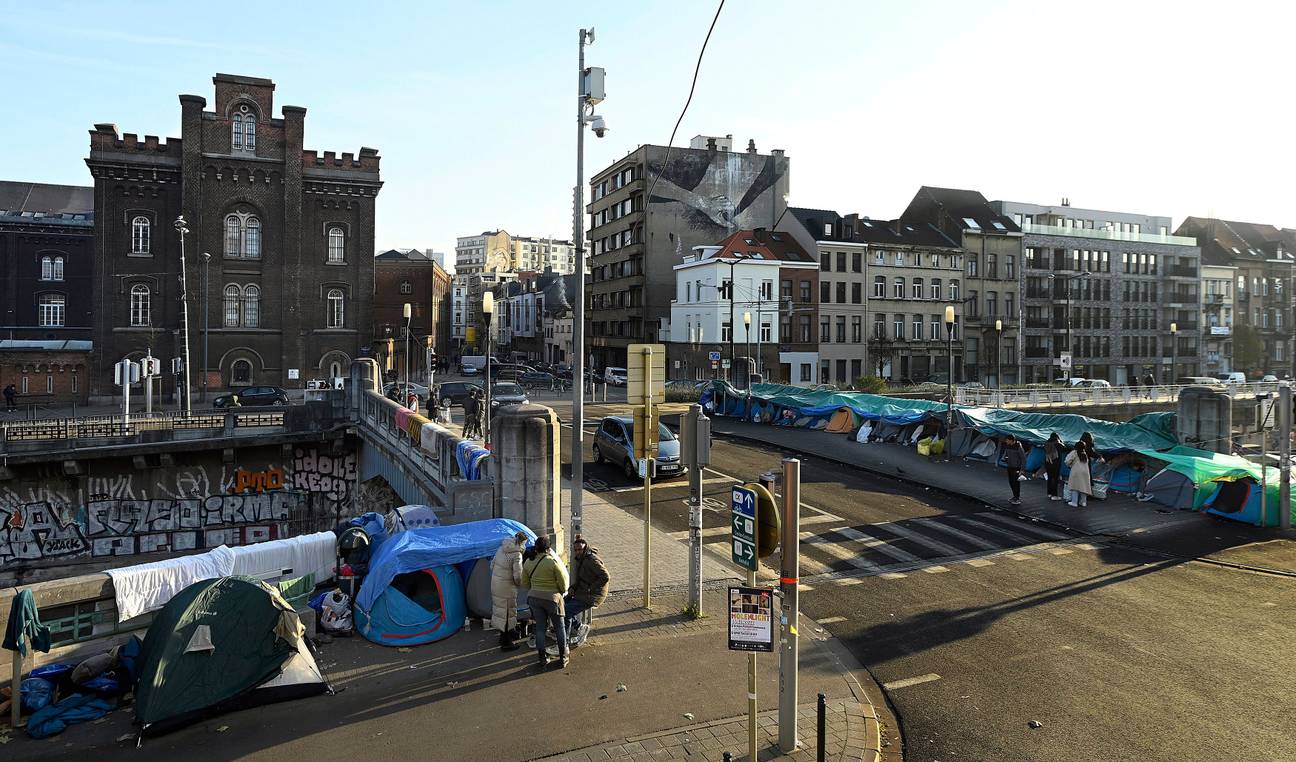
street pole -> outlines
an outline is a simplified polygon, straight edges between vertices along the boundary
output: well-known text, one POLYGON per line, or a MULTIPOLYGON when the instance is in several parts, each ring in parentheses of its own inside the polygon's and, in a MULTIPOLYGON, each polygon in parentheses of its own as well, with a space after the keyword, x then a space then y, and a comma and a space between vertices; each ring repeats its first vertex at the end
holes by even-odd
POLYGON ((583 447, 583 408, 585 388, 584 318, 585 296, 584 189, 583 150, 587 100, 585 89, 585 64, 584 49, 588 38, 592 38, 592 31, 581 28, 579 32, 576 182, 573 194, 573 243, 575 247, 575 272, 577 276, 574 298, 572 329, 572 364, 573 382, 572 418, 570 501, 572 531, 576 534, 582 533, 583 447))
POLYGON ((702 515, 703 467, 709 463, 710 420, 704 414, 701 405, 693 404, 682 420, 683 448, 689 475, 689 601, 687 613, 695 618, 701 616, 702 580, 702 515))
POLYGON ((728 298, 730 302, 730 321, 729 352, 730 366, 727 378, 730 384, 736 386, 736 368, 735 345, 736 324, 735 313, 735 292, 736 288, 734 267, 738 263, 736 259, 728 263, 730 270, 730 276, 728 292, 728 298))
POLYGON ((1173 322, 1170 325, 1172 352, 1172 362, 1169 383, 1174 384, 1177 378, 1177 323, 1173 322))
POLYGON ((1292 386, 1289 382, 1280 385, 1278 401, 1279 405, 1279 432, 1280 439, 1279 448, 1280 484, 1279 507, 1280 525, 1283 530, 1290 530, 1292 525, 1291 506, 1291 444, 1293 417, 1292 408, 1292 386))
MULTIPOLYGON (((755 652, 749 652, 748 660, 748 760, 757 760, 757 658, 755 652)), ((746 575, 746 584, 748 588, 755 588, 757 583, 755 569, 748 569, 746 575)))
POLYGON ((209 265, 211 257, 208 252, 203 252, 202 257, 204 265, 203 274, 203 367, 202 390, 202 402, 206 403, 208 399, 209 325, 209 265))
POLYGON ((642 359, 644 370, 644 379, 643 392, 644 428, 641 435, 645 448, 640 462, 644 472, 643 532, 644 546, 643 591, 644 609, 651 609, 651 512, 652 508, 651 493, 655 454, 651 446, 652 436, 655 432, 653 428, 652 381, 653 354, 651 348, 645 347, 642 352, 642 359))
POLYGON ((944 321, 947 329, 947 348, 948 364, 947 387, 947 398, 945 446, 946 459, 949 460, 950 440, 952 436, 952 406, 953 402, 952 383, 954 372, 954 365, 952 347, 952 340, 955 318, 953 305, 947 305, 945 309, 944 321))
MULTIPOLYGON (((404 398, 403 402, 404 406, 409 407, 408 399, 411 393, 410 382, 410 336, 412 316, 412 305, 409 303, 404 303, 403 308, 403 314, 405 321, 404 372, 404 385, 402 391, 404 398)), ((487 362, 489 365, 489 356, 487 362)))
POLYGON ((744 311, 744 319, 746 346, 746 355, 744 363, 744 372, 742 388, 746 389, 750 387, 751 365, 751 338, 750 334, 751 322, 751 313, 748 311, 744 311))
POLYGON ((152 365, 151 347, 146 349, 146 355, 144 359, 144 364, 141 370, 141 375, 144 379, 145 383, 146 409, 146 415, 151 416, 152 412, 152 401, 153 395, 152 382, 153 378, 152 365))
POLYGON ((489 451, 491 443, 490 433, 491 413, 491 372, 492 350, 492 322, 494 303, 494 293, 486 290, 482 295, 482 312, 486 322, 485 361, 485 400, 483 436, 483 444, 489 451))
POLYGON ((789 755, 797 748, 797 710, 799 655, 798 651, 799 593, 799 526, 800 460, 786 457, 782 462, 783 470, 781 569, 780 579, 783 611, 782 646, 780 653, 779 711, 778 720, 780 750, 789 755))
POLYGON ((185 236, 188 232, 184 218, 181 216, 176 219, 174 226, 180 234, 180 249, 181 271, 180 277, 183 342, 183 412, 186 417, 192 414, 190 387, 190 379, 189 324, 187 310, 187 269, 185 255, 185 236))

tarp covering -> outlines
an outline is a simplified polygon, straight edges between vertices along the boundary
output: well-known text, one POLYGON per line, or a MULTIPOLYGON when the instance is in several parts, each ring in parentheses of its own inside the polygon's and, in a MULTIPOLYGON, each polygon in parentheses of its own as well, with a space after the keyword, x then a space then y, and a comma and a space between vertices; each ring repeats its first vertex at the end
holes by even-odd
POLYGON ((1093 434, 1096 449, 1102 453, 1110 453, 1137 450, 1157 450, 1171 448, 1178 444, 1174 431, 1174 414, 1166 412, 1144 414, 1124 423, 1100 420, 1073 414, 1026 413, 994 408, 956 408, 957 426, 970 427, 987 436, 1000 437, 1010 434, 1029 445, 1043 445, 1055 431, 1068 446, 1073 445, 1086 432, 1093 434))
POLYGON ((490 519, 460 524, 409 530, 391 537, 379 547, 370 562, 369 571, 357 596, 356 604, 367 611, 372 608, 379 595, 383 593, 397 575, 444 565, 451 565, 494 555, 502 540, 522 531, 532 540, 537 536, 523 524, 509 519, 490 519))
MULTIPOLYGON (((1265 500, 1272 515, 1264 517, 1266 525, 1277 524, 1277 512, 1271 507, 1279 505, 1281 473, 1276 467, 1266 467, 1262 477, 1261 466, 1238 456, 1217 453, 1184 446, 1179 446, 1163 452, 1152 450, 1139 450, 1140 454, 1166 463, 1165 470, 1181 474, 1191 481, 1196 487, 1193 504, 1193 509, 1202 509, 1217 490, 1208 484, 1249 478, 1258 483, 1265 481, 1267 485, 1265 500)), ((1291 504, 1296 507, 1296 493, 1291 504)))
POLYGON ((944 416, 946 408, 945 403, 922 399, 905 399, 855 392, 846 392, 826 390, 818 391, 780 384, 754 384, 750 391, 736 389, 723 380, 714 380, 703 396, 703 400, 725 399, 724 412, 730 412, 732 400, 746 400, 749 396, 762 404, 795 410, 801 416, 830 416, 843 408, 847 408, 864 420, 881 420, 896 424, 906 424, 918 422, 933 416, 944 416))

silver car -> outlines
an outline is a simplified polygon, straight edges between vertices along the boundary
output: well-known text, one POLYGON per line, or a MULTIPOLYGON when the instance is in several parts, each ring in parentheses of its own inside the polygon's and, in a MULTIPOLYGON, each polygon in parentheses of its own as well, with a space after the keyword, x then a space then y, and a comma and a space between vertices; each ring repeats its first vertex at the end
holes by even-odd
MULTIPOLYGON (((638 479, 638 460, 633 453, 633 418, 626 416, 610 416, 603 419, 595 436, 592 448, 595 461, 600 463, 605 462, 620 466, 629 479, 638 479)), ((680 443, 674 434, 665 425, 659 424, 659 441, 656 468, 657 476, 665 478, 684 474, 688 471, 681 461, 680 443)))
POLYGON ((511 382, 502 382, 491 385, 491 405, 493 409, 503 405, 527 404, 529 399, 526 393, 519 384, 511 382))

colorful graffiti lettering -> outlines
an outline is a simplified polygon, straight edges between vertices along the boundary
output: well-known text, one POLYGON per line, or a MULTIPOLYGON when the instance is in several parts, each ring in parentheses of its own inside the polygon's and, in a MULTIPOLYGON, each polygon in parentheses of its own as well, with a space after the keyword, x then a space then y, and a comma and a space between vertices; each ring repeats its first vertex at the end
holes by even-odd
POLYGON ((230 492, 239 493, 254 490, 259 493, 269 490, 279 490, 284 488, 284 474, 281 468, 272 468, 261 471, 249 471, 239 468, 235 475, 234 485, 230 488, 230 492))

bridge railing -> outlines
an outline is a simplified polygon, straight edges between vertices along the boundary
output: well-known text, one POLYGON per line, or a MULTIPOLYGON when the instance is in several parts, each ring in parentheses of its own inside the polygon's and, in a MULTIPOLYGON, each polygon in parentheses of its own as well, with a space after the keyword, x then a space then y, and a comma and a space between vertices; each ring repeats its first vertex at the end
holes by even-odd
POLYGON ((285 410, 227 410, 223 411, 186 414, 173 411, 149 414, 115 415, 102 415, 9 422, 0 422, 0 443, 63 440, 131 438, 150 431, 234 430, 248 428, 281 427, 285 425, 285 410))
POLYGON ((361 400, 361 416, 372 431, 379 434, 392 446, 408 451, 408 456, 418 464, 436 488, 442 493, 447 493, 452 482, 463 481, 493 481, 492 460, 489 456, 479 462, 479 468, 472 474, 464 473, 457 456, 459 443, 467 440, 415 413, 407 418, 404 427, 397 421, 404 407, 374 391, 364 391, 361 400))
MULTIPOLYGON (((1181 391, 1193 385, 1156 385, 1150 386, 1078 387, 1052 387, 1005 389, 1001 390, 993 389, 956 387, 954 391, 955 403, 969 406, 1011 408, 1060 407, 1079 405, 1177 403, 1181 391)), ((1249 383, 1245 384, 1229 384, 1213 388, 1235 398, 1247 398, 1266 393, 1277 393, 1278 383, 1249 383)))

